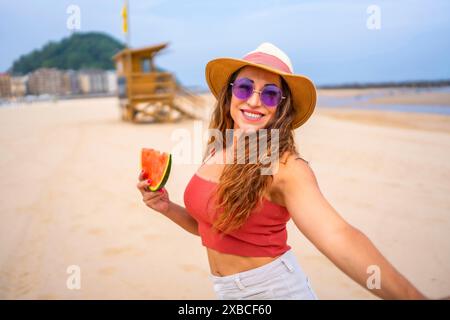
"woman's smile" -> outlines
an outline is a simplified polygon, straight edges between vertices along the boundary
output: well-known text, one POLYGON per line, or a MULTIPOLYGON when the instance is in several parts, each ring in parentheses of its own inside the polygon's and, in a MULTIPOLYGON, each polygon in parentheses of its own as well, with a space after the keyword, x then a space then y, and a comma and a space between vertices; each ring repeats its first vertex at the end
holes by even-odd
POLYGON ((262 120, 265 115, 262 113, 257 111, 253 111, 248 109, 242 109, 240 110, 243 117, 246 121, 253 122, 258 122, 262 120))

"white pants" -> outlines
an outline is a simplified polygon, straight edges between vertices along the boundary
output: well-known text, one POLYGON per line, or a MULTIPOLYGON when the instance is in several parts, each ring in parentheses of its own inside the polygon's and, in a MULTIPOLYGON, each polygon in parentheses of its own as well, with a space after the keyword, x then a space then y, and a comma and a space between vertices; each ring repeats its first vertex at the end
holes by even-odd
POLYGON ((300 266, 291 249, 284 253, 284 254, 268 264, 246 271, 231 275, 221 277, 210 274, 210 279, 212 280, 217 297, 222 300, 249 299, 301 299, 309 300, 318 298, 311 287, 310 281, 300 266))

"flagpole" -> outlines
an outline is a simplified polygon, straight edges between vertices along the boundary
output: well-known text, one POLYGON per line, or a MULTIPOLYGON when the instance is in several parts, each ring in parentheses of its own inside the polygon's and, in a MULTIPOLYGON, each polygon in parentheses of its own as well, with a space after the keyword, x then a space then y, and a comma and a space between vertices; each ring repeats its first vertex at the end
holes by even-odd
MULTIPOLYGON (((128 0, 124 0, 124 5, 122 15, 124 19, 123 24, 125 34, 126 48, 126 54, 127 66, 125 69, 126 86, 127 98, 128 102, 126 106, 127 106, 128 112, 132 112, 133 106, 129 104, 131 96, 132 76, 132 65, 131 52, 130 33, 129 2, 128 0)), ((129 119, 132 120, 132 118, 129 119)))
POLYGON ((126 72, 129 73, 132 71, 131 64, 131 53, 128 51, 131 50, 130 37, 130 23, 129 25, 130 20, 129 15, 130 17, 129 10, 129 2, 128 0, 124 0, 124 4, 122 9, 123 27, 123 31, 125 34, 125 43, 127 54, 127 65, 126 72))
POLYGON ((129 2, 128 0, 124 0, 122 11, 121 16, 122 14, 122 22, 123 32, 125 35, 125 46, 128 48, 130 48, 130 30, 129 23, 130 25, 129 10, 129 2))
POLYGON ((127 30, 126 35, 126 42, 127 48, 131 48, 130 45, 130 21, 129 14, 130 16, 129 5, 129 1, 127 0, 125 0, 126 12, 127 12, 126 17, 127 30))

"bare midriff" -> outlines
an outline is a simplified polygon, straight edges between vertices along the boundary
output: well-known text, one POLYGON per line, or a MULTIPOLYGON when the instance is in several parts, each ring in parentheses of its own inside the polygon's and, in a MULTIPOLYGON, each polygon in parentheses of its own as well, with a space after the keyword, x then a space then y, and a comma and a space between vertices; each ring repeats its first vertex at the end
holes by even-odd
POLYGON ((221 277, 230 275, 253 269, 264 265, 276 259, 278 257, 248 257, 240 256, 229 254, 222 253, 207 247, 208 262, 209 260, 210 270, 213 275, 221 277))

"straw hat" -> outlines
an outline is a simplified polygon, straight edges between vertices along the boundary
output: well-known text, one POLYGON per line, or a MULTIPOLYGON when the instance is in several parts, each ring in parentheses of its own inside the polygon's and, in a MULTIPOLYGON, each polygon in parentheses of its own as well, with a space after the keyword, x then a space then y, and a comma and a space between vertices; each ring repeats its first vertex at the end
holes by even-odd
POLYGON ((289 87, 292 95, 293 108, 297 111, 292 124, 293 129, 298 128, 307 121, 312 114, 314 110, 316 102, 316 90, 312 81, 308 78, 302 75, 295 74, 289 57, 281 50, 274 45, 266 42, 261 44, 257 49, 246 54, 242 59, 228 58, 219 58, 209 61, 206 67, 205 73, 207 83, 213 95, 217 98, 223 87, 226 85, 231 74, 243 66, 254 66, 280 75, 285 80, 289 87))

